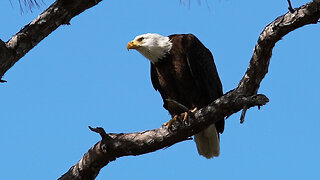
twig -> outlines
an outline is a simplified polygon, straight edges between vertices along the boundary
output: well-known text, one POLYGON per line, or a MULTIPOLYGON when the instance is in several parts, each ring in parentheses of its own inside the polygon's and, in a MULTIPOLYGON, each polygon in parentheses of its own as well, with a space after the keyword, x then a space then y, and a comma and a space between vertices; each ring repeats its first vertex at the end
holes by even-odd
POLYGON ((247 109, 249 108, 245 105, 243 108, 240 119, 240 123, 242 124, 244 122, 247 109))
POLYGON ((109 137, 103 128, 101 127, 91 128, 93 127, 89 126, 87 127, 92 131, 97 133, 100 134, 101 138, 103 139, 107 137, 109 137))
POLYGON ((292 14, 294 11, 293 7, 292 9, 291 1, 289 0, 287 0, 289 5, 288 9, 292 14))

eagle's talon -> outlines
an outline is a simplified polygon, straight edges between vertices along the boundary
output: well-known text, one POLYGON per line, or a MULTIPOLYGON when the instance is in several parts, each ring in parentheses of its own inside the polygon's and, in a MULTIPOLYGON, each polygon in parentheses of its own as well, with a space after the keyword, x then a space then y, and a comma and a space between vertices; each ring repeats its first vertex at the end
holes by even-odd
POLYGON ((194 112, 196 112, 198 110, 197 107, 187 112, 182 113, 180 116, 182 116, 182 117, 181 121, 184 122, 188 119, 188 116, 192 115, 190 116, 194 117, 194 112))
POLYGON ((177 121, 178 117, 178 115, 175 115, 172 119, 162 125, 166 126, 168 126, 166 127, 170 129, 174 121, 177 121))
POLYGON ((196 107, 192 110, 190 111, 193 113, 194 113, 199 109, 196 107))
POLYGON ((189 113, 185 112, 181 114, 183 116, 182 121, 182 122, 186 121, 188 117, 188 114, 189 113))

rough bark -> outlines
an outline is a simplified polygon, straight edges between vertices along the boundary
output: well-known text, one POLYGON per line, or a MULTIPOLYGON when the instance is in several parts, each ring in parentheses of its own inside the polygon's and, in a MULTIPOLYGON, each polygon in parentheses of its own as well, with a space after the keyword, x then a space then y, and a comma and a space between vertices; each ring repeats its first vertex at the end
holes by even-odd
POLYGON ((15 35, 6 43, 0 40, 0 81, 5 73, 20 59, 41 41, 61 25, 65 24, 69 24, 70 20, 77 15, 81 13, 87 9, 97 4, 103 0, 56 0, 50 7, 37 17, 37 18, 27 25, 15 35))
POLYGON ((102 128, 95 129, 89 128, 101 134, 102 140, 93 146, 83 157, 77 164, 70 168, 68 172, 60 178, 60 180, 77 179, 87 179, 85 180, 93 179, 97 176, 101 168, 108 164, 108 163, 117 159, 118 157, 134 155, 134 156, 144 154, 158 150, 189 139, 189 137, 203 130, 209 125, 213 123, 217 120, 230 115, 242 109, 245 105, 249 107, 265 105, 268 101, 267 97, 263 95, 256 95, 248 97, 240 96, 233 91, 228 93, 211 104, 210 105, 195 112, 194 117, 190 116, 188 120, 182 123, 175 122, 169 130, 167 126, 163 126, 157 129, 134 133, 106 134, 102 128))
POLYGON ((256 95, 262 80, 268 71, 269 64, 273 49, 276 43, 284 36, 290 32, 305 25, 318 23, 320 16, 320 4, 318 0, 309 3, 296 9, 293 13, 289 12, 279 17, 271 23, 267 25, 260 35, 248 68, 245 74, 241 80, 237 88, 229 92, 209 105, 195 112, 194 117, 190 118, 187 122, 174 124, 171 131, 165 127, 161 127, 157 129, 137 133, 117 134, 106 134, 103 129, 94 129, 94 131, 99 132, 103 139, 92 147, 77 164, 70 168, 68 172, 59 179, 94 179, 98 174, 101 168, 117 158, 123 156, 144 154, 150 152, 163 148, 188 139, 191 136, 202 130, 217 119, 229 116, 238 111, 255 106, 259 107, 267 103, 268 99, 263 95, 256 95))
POLYGON ((268 71, 271 55, 272 57, 272 51, 276 43, 280 40, 288 33, 305 25, 318 23, 320 16, 320 0, 314 0, 314 1, 295 9, 294 13, 289 12, 279 17, 269 24, 264 29, 260 35, 256 45, 255 44, 254 52, 252 57, 248 68, 244 76, 240 82, 238 86, 238 90, 245 95, 251 95, 257 92, 261 82, 264 77, 268 71))

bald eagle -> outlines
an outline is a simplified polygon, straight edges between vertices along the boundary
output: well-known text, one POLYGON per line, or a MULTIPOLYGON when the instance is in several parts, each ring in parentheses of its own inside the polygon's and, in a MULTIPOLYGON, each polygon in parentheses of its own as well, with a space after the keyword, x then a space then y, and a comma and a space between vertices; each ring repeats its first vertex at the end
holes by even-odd
MULTIPOLYGON (((154 89, 160 92, 163 102, 163 107, 168 110, 172 117, 179 115, 184 112, 181 108, 174 104, 167 101, 167 99, 175 100, 190 109, 201 108, 207 105, 223 95, 222 86, 211 52, 200 42, 198 38, 191 34, 176 34, 165 37, 158 34, 149 33, 138 36, 132 41, 127 44, 127 50, 134 49, 151 61, 151 79, 154 89)), ((220 142, 219 133, 222 133, 224 129, 224 119, 222 119, 211 125, 206 129, 194 136, 197 147, 198 153, 208 159, 219 155, 220 151, 220 142)))

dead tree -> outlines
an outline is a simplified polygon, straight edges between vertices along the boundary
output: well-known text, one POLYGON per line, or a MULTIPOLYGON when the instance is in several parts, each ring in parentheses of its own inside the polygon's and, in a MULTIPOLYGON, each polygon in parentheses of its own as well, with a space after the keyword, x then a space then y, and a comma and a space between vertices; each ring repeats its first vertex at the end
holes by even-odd
MULTIPOLYGON (((157 129, 134 133, 118 134, 107 133, 101 128, 89 128, 93 131, 100 134, 102 140, 96 143, 81 159, 76 165, 72 166, 66 174, 62 175, 61 179, 95 179, 101 169, 110 162, 122 156, 135 156, 155 151, 172 145, 179 142, 189 139, 189 137, 203 130, 217 119, 228 117, 234 113, 243 110, 241 117, 241 122, 243 122, 246 110, 255 106, 259 107, 265 105, 269 100, 265 95, 257 94, 261 82, 268 71, 269 64, 273 49, 276 43, 283 37, 290 32, 305 25, 318 23, 320 16, 320 0, 315 0, 279 17, 269 24, 265 28, 260 35, 254 50, 248 69, 237 87, 216 100, 206 107, 198 110, 185 122, 181 123, 177 122, 169 129, 164 126, 157 129)), ((0 41, 0 81, 5 82, 2 78, 6 71, 11 67, 42 40, 61 25, 66 24, 74 17, 89 8, 98 4, 102 0, 79 0, 75 1, 71 0, 57 0, 37 18, 27 25, 7 42, 0 41)))

